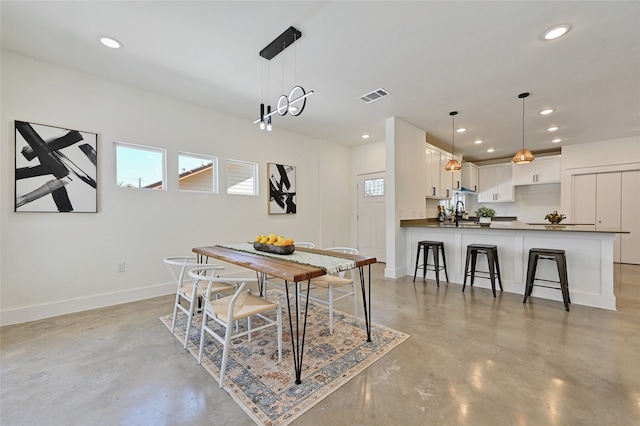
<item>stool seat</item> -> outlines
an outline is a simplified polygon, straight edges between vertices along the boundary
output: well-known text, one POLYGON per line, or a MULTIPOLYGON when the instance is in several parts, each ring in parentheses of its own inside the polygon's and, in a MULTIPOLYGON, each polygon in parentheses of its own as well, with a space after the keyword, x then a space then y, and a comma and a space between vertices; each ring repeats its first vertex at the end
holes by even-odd
POLYGON ((413 282, 415 282, 418 269, 422 266, 423 272, 423 279, 426 279, 426 270, 434 271, 437 285, 439 288, 439 272, 444 269, 446 280, 449 283, 446 265, 446 260, 443 241, 434 241, 424 240, 418 242, 418 247, 417 251, 413 282), (428 253, 431 249, 433 256, 433 264, 428 264, 428 253), (423 264, 419 264, 420 255, 421 249, 423 254, 423 264), (442 265, 440 265, 439 255, 441 254, 442 258, 442 265))
POLYGON ((470 285, 473 286, 474 280, 478 272, 484 275, 479 275, 478 278, 483 278, 490 279, 492 288, 493 296, 496 297, 495 280, 497 277, 501 292, 503 289, 501 278, 497 246, 496 245, 474 244, 467 245, 467 253, 465 265, 465 273, 462 291, 464 292, 466 286, 467 276, 471 275, 471 280, 470 285), (482 254, 487 255, 487 259, 489 271, 476 271, 477 255, 482 254), (472 268, 469 270, 469 265, 472 268))
POLYGON ((564 250, 543 248, 531 248, 529 253, 525 291, 523 302, 525 304, 527 299, 531 294, 534 286, 544 287, 561 290, 566 311, 569 311, 570 299, 568 285, 568 279, 566 261, 566 255, 564 250), (557 266, 558 276, 558 281, 536 278, 536 272, 538 259, 555 261, 557 266), (535 281, 542 281, 554 283, 558 283, 560 287, 549 286, 535 283, 535 281))

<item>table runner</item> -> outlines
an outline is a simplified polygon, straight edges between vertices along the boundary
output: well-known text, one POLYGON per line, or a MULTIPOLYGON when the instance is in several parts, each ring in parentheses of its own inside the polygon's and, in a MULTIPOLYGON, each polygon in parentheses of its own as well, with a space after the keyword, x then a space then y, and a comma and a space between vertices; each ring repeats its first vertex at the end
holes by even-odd
POLYGON ((334 274, 356 268, 356 262, 352 260, 326 255, 319 254, 300 251, 295 251, 289 255, 283 255, 255 250, 252 243, 236 243, 238 244, 217 245, 217 246, 230 249, 246 252, 259 255, 293 262, 322 269, 328 274, 334 274))

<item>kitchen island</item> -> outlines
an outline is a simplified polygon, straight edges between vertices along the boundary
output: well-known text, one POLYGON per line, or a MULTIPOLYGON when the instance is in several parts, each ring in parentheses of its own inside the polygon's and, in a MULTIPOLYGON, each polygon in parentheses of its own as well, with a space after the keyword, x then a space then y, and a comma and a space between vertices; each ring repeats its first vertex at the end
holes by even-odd
MULTIPOLYGON (((462 222, 459 227, 448 223, 444 225, 424 219, 401 221, 401 227, 406 232, 407 252, 407 275, 413 276, 418 242, 422 240, 435 240, 444 242, 449 282, 462 284, 464 279, 464 270, 467 244, 492 244, 498 247, 501 274, 504 291, 524 295, 529 249, 534 248, 564 249, 566 253, 570 296, 572 304, 589 306, 612 310, 616 310, 616 302, 613 285, 613 244, 617 230, 596 230, 594 226, 586 225, 531 225, 515 222, 493 222, 490 227, 484 227, 468 222, 462 222)), ((558 276, 555 261, 539 261, 536 274, 537 278, 556 280, 558 276)), ((535 286, 531 297, 562 301, 562 293, 558 290, 535 286)), ((476 279, 474 287, 490 288, 490 280, 476 279)), ((477 270, 487 270, 486 259, 482 256, 478 259, 477 270)), ((434 273, 429 271, 426 278, 434 278, 434 273)))

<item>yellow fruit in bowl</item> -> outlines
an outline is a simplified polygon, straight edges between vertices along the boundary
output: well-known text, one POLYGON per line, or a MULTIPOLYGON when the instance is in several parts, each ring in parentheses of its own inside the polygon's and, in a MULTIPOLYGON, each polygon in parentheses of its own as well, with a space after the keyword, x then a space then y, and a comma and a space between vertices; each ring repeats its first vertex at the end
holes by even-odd
POLYGON ((267 237, 263 237, 259 242, 263 244, 268 244, 268 240, 269 241, 267 237))
POLYGON ((282 241, 282 245, 285 246, 289 246, 293 244, 293 240, 291 239, 285 239, 282 241))

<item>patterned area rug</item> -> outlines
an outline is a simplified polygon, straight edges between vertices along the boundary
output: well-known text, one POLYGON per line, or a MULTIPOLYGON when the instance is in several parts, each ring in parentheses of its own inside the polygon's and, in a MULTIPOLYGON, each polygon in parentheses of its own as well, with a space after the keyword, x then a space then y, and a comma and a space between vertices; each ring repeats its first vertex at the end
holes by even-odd
MULTIPOLYGON (((309 310, 303 360, 302 383, 296 386, 291 347, 291 336, 284 291, 273 289, 268 292, 268 299, 280 299, 283 309, 283 357, 281 365, 277 365, 277 343, 275 326, 255 333, 249 343, 245 337, 232 342, 225 378, 224 388, 257 424, 270 426, 287 425, 390 351, 409 337, 409 335, 372 323, 372 342, 366 342, 366 331, 363 319, 334 309, 334 335, 329 335, 327 307, 309 302, 309 310)), ((215 379, 211 384, 217 386, 223 346, 207 335, 202 364, 215 379)), ((197 359, 200 337, 201 316, 197 315, 189 337, 188 350, 197 359)), ((186 316, 179 314, 174 335, 182 343, 186 327, 186 316)), ((171 314, 159 318, 170 330, 171 314)))

